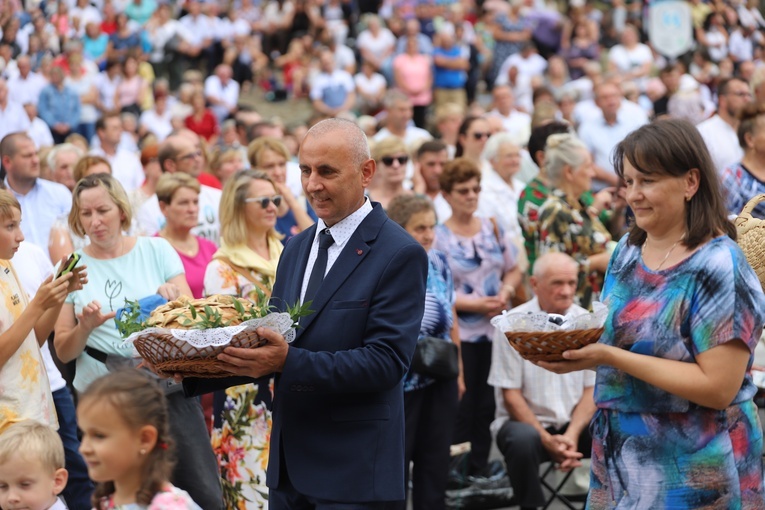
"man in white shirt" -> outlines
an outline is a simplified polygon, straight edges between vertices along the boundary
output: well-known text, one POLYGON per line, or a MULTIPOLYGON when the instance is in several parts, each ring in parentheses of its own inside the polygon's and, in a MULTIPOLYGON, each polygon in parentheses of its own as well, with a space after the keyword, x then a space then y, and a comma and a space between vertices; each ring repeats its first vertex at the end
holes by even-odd
POLYGON ((27 131, 27 133, 34 142, 37 149, 45 147, 52 147, 54 143, 51 131, 47 124, 42 119, 38 117, 37 105, 33 103, 28 103, 23 106, 30 121, 30 126, 27 131))
POLYGON ((71 192, 63 185, 40 178, 40 161, 33 141, 25 132, 17 132, 5 136, 0 143, 0 155, 5 173, 5 187, 12 192, 21 205, 22 217, 21 227, 26 240, 37 245, 47 253, 51 227, 58 218, 69 213, 71 206, 71 192))
POLYGON ((30 124, 29 118, 21 104, 9 99, 9 95, 8 84, 4 78, 0 78, 0 139, 10 133, 29 130, 30 124))
MULTIPOLYGON (((170 135, 160 146, 158 156, 162 171, 170 173, 183 172, 197 178, 202 171, 203 163, 201 150, 195 146, 193 142, 184 136, 178 135, 170 135)), ((199 196, 199 217, 198 225, 192 229, 192 233, 219 244, 220 236, 219 208, 222 191, 202 184, 199 196)), ((136 213, 136 220, 139 230, 146 235, 153 236, 163 227, 165 220, 160 210, 158 200, 155 194, 147 200, 136 213)))
POLYGON ((416 152, 415 171, 419 175, 415 180, 415 192, 422 193, 432 200, 436 211, 437 221, 442 224, 451 217, 452 212, 451 207, 442 195, 439 179, 445 164, 449 160, 447 146, 441 140, 430 140, 423 143, 416 152))
POLYGON ((322 114, 333 117, 346 112, 350 112, 355 105, 356 98, 353 78, 347 71, 335 69, 335 63, 333 54, 329 49, 325 49, 320 52, 319 60, 320 64, 320 72, 314 78, 311 83, 309 96, 316 111, 322 114))
POLYGON ((413 107, 411 100, 403 93, 397 90, 392 90, 387 92, 383 101, 386 113, 385 122, 385 127, 375 134, 373 139, 376 143, 390 136, 395 136, 402 139, 407 147, 418 141, 433 139, 428 131, 417 127, 412 123, 413 107))
POLYGON ((17 59, 17 65, 19 73, 17 76, 9 78, 8 82, 9 96, 9 100, 14 101, 22 105, 32 103, 36 105, 39 100, 40 93, 47 84, 46 79, 42 76, 31 71, 31 62, 29 56, 25 55, 20 55, 17 59))
POLYGON ((593 191, 599 191, 606 187, 618 185, 618 179, 613 167, 611 159, 613 148, 631 132, 645 123, 645 116, 628 116, 621 112, 622 104, 628 102, 623 100, 620 88, 612 82, 605 82, 595 87, 595 102, 603 115, 582 122, 578 130, 579 136, 591 152, 593 157, 596 177, 593 181, 593 191))
POLYGON ((496 117, 502 120, 503 130, 515 136, 517 141, 524 145, 527 143, 531 133, 531 115, 520 111, 515 108, 514 95, 512 89, 507 85, 496 85, 492 92, 494 109, 489 112, 489 116, 496 117))
POLYGON ((112 175, 120 182, 127 193, 129 193, 143 184, 144 178, 143 168, 137 155, 119 147, 123 130, 120 115, 116 113, 107 113, 96 121, 96 132, 99 142, 99 147, 92 149, 90 154, 101 156, 108 160, 112 169, 112 175))
POLYGON ((737 117, 738 113, 744 106, 752 101, 752 95, 747 83, 737 78, 722 80, 718 87, 718 113, 696 126, 703 138, 713 160, 715 167, 720 175, 729 166, 739 162, 743 157, 743 150, 740 146, 737 133, 739 122, 737 117))
MULTIPOLYGON (((488 382, 495 387, 496 418, 491 427, 507 467, 507 471, 516 500, 522 509, 541 507, 546 503, 539 479, 539 464, 551 460, 563 471, 568 471, 580 465, 580 459, 589 455, 592 446, 588 426, 596 409, 593 398, 595 375, 593 371, 579 371, 561 375, 545 370, 524 359, 512 348, 502 332, 497 329, 493 342, 492 362, 488 382)), ((515 313, 540 312, 577 315, 587 312, 573 303, 577 286, 578 264, 568 255, 561 253, 548 253, 537 259, 530 281, 536 297, 527 303, 511 310, 515 313)))
POLYGON ((215 73, 207 78, 204 83, 204 94, 207 101, 212 105, 211 108, 216 115, 220 124, 227 118, 235 114, 238 108, 238 103, 240 91, 240 87, 238 83, 232 79, 233 73, 231 66, 224 64, 220 64, 215 69, 215 73))
POLYGON ((547 67, 547 60, 538 54, 533 42, 527 42, 522 46, 521 51, 513 54, 506 58, 502 65, 498 74, 497 83, 503 84, 507 84, 511 68, 517 69, 519 78, 530 79, 533 77, 543 75, 547 67))

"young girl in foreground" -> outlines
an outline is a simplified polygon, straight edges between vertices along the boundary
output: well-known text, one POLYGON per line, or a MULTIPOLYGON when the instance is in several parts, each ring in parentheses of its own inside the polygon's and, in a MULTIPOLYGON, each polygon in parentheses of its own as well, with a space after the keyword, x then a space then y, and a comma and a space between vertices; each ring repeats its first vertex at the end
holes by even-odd
POLYGON ((93 382, 81 396, 77 412, 78 422, 83 434, 80 450, 87 464, 90 478, 98 483, 92 499, 95 510, 201 510, 185 492, 173 486, 168 481, 173 465, 173 449, 168 428, 168 416, 164 396, 157 383, 139 370, 129 369, 111 373, 93 382))

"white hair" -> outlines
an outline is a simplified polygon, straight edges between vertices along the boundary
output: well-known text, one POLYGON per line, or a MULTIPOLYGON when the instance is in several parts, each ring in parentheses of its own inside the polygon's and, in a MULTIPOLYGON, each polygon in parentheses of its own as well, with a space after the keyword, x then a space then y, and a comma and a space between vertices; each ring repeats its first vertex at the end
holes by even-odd
POLYGON ((56 159, 59 154, 72 153, 76 155, 78 159, 84 155, 83 151, 78 147, 70 143, 64 143, 55 146, 48 154, 46 160, 49 168, 55 169, 56 165, 56 159))
POLYGON ((501 132, 493 134, 487 141, 482 152, 482 157, 490 162, 495 159, 501 147, 507 144, 511 144, 521 149, 522 144, 519 144, 516 136, 508 132, 501 132))
POLYGON ((584 155, 588 150, 584 143, 573 134, 564 133, 551 135, 546 139, 545 158, 545 172, 551 184, 555 187, 559 187, 562 182, 563 176, 563 170, 566 165, 575 168, 581 165, 584 159, 584 155))

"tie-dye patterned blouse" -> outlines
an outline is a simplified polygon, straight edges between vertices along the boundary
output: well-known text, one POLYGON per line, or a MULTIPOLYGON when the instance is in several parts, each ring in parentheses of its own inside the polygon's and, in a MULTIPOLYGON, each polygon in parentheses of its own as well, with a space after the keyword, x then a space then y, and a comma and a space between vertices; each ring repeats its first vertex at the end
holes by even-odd
MULTIPOLYGON (((58 429, 58 423, 46 371, 35 333, 33 328, 24 340, 21 345, 0 369, 0 431, 12 423, 27 419, 31 419, 58 429)), ((18 318, 29 304, 9 260, 0 260, 0 293, 4 302, 0 308, 0 333, 5 333, 18 318)))
MULTIPOLYGON (((752 398, 756 391, 748 369, 740 390, 727 410, 719 411, 699 406, 608 366, 597 369, 595 398, 598 409, 591 426, 593 437, 592 474, 588 508, 662 509, 667 508, 765 509, 762 457, 762 432, 752 398)), ((618 245, 610 263, 602 295, 610 310, 601 342, 642 354, 692 363, 698 354, 735 339, 743 340, 752 353, 761 333, 765 311, 765 298, 758 280, 738 246, 728 237, 716 237, 679 264, 660 271, 652 271, 643 264, 640 247, 628 245, 626 235, 618 245)), ((748 368, 754 361, 751 353, 748 368)))

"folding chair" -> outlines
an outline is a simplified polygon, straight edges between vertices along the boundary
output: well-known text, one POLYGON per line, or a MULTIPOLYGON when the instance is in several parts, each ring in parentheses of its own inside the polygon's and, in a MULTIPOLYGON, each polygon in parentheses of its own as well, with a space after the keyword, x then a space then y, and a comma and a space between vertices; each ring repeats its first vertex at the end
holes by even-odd
POLYGON ((586 494, 578 495, 563 495, 560 492, 574 472, 573 470, 566 473, 560 481, 554 487, 552 482, 548 481, 548 478, 555 474, 555 465, 552 461, 544 471, 540 478, 542 486, 550 492, 550 496, 542 510, 547 510, 556 499, 570 510, 582 510, 586 501, 586 494), (581 503, 579 507, 575 506, 575 503, 581 503))

